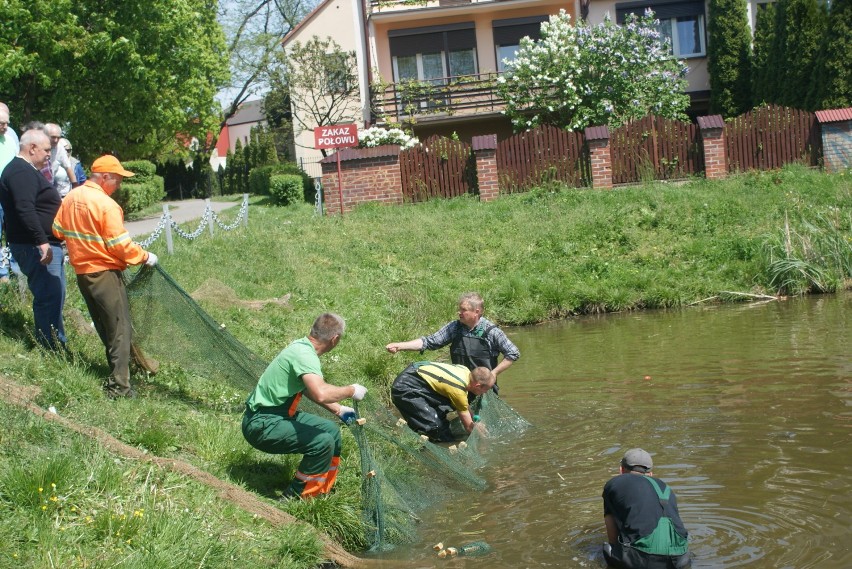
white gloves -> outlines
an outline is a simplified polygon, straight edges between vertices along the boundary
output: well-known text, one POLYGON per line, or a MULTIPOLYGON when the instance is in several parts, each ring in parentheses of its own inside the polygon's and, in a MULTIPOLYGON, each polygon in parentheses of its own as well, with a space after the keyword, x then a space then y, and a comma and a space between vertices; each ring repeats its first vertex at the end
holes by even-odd
POLYGON ((154 253, 150 252, 148 252, 148 256, 145 262, 145 265, 151 267, 155 266, 158 262, 158 258, 154 253))
POLYGON ((352 399, 356 401, 361 401, 365 396, 368 390, 363 386, 359 384, 351 384, 354 389, 354 393, 352 399))
POLYGON ((356 419, 356 415, 355 410, 351 407, 341 405, 337 415, 344 423, 348 423, 356 419))

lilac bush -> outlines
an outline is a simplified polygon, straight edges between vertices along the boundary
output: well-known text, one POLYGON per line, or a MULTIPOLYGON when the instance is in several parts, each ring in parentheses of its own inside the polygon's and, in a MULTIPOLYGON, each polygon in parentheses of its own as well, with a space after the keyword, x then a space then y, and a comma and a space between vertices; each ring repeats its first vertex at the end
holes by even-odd
POLYGON ((599 25, 571 26, 570 15, 563 10, 541 25, 541 38, 538 42, 523 37, 515 60, 505 60, 506 71, 498 80, 498 89, 507 104, 505 112, 511 119, 516 131, 529 130, 544 123, 572 130, 598 125, 619 126, 629 121, 651 114, 673 119, 686 119, 684 112, 690 103, 685 91, 687 66, 672 55, 669 41, 657 31, 658 22, 650 11, 641 17, 629 15, 624 25, 616 25, 608 17, 599 25))

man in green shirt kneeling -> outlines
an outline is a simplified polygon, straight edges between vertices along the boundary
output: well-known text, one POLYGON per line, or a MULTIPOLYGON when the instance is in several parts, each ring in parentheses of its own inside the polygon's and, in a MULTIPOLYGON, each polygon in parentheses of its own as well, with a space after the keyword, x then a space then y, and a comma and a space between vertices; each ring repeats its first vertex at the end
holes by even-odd
POLYGON ((336 347, 345 330, 345 321, 336 314, 324 313, 315 320, 309 335, 291 343, 269 364, 247 401, 241 429, 245 438, 254 448, 272 454, 304 454, 303 458, 283 497, 311 498, 329 492, 335 483, 341 450, 341 437, 339 427, 335 422, 299 410, 298 405, 303 394, 347 423, 355 418, 354 408, 338 404, 347 397, 359 402, 366 394, 368 389, 358 384, 337 386, 324 382, 319 357, 336 347))

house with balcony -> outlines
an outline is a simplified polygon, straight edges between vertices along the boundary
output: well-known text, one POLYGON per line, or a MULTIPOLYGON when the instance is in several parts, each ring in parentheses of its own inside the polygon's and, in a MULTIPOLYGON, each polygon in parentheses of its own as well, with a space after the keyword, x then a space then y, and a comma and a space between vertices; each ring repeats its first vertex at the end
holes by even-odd
MULTIPOLYGON (((563 9, 570 14, 573 22, 582 19, 594 24, 602 22, 606 15, 620 23, 632 12, 641 14, 649 7, 656 12, 662 32, 670 38, 675 54, 687 61, 691 116, 706 114, 709 101, 709 76, 707 70, 706 0, 635 0, 622 2, 607 0, 325 0, 281 41, 285 50, 295 41, 305 42, 313 36, 332 37, 344 50, 356 52, 358 65, 359 101, 353 101, 352 119, 364 126, 398 123, 410 126, 421 140, 434 134, 449 136, 456 133, 463 141, 480 134, 496 134, 501 139, 512 134, 511 122, 502 114, 503 104, 496 91, 496 79, 503 70, 505 60, 514 58, 522 37, 539 38, 541 22, 563 9)), ((322 156, 313 149, 313 133, 307 131, 296 135, 296 155, 304 164, 318 161, 322 156)), ((748 0, 749 20, 753 25, 756 12, 764 0, 748 0)))

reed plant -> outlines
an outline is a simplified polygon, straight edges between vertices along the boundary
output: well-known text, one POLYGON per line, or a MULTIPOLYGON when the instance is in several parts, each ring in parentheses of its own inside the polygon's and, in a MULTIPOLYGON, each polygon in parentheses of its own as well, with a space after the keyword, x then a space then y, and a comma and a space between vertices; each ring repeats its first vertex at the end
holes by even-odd
POLYGON ((779 294, 802 294, 810 292, 834 292, 843 285, 844 280, 852 279, 852 248, 849 237, 849 228, 852 224, 852 213, 834 207, 825 212, 816 213, 802 219, 794 226, 786 215, 783 230, 766 242, 767 269, 770 285, 776 288, 779 294))
MULTIPOLYGON (((251 201, 248 227, 175 242, 174 255, 167 254, 163 238, 152 244, 162 266, 189 294, 210 283, 233 291, 234 299, 200 298, 201 306, 252 351, 269 361, 292 340, 305 335, 317 313, 333 310, 347 319, 347 334, 336 349, 322 357, 326 379, 334 384, 363 383, 373 396, 387 401, 388 384, 411 360, 447 354, 387 354, 385 344, 426 335, 455 317, 455 301, 463 291, 478 290, 486 298, 485 315, 506 327, 589 313, 646 309, 678 309, 707 298, 741 299, 722 291, 769 295, 848 289, 852 280, 852 176, 791 167, 778 171, 743 174, 721 181, 694 180, 677 184, 654 183, 608 191, 563 188, 553 184, 522 194, 508 195, 488 204, 467 197, 399 207, 365 205, 341 217, 318 217, 308 204, 280 208, 259 197, 251 201), (259 309, 241 301, 287 298, 259 309)), ((231 567, 248 563, 262 567, 313 567, 323 556, 318 536, 302 526, 275 528, 215 496, 213 491, 189 478, 113 454, 87 439, 0 401, 5 428, 0 436, 0 544, 0 566, 231 567)), ((206 381, 164 360, 156 377, 137 370, 132 380, 141 397, 130 401, 106 401, 100 383, 108 372, 100 342, 89 327, 84 304, 70 272, 66 316, 71 356, 57 357, 40 351, 30 336, 32 309, 13 287, 0 287, 0 375, 33 390, 35 402, 81 424, 94 426, 147 453, 185 462, 254 493, 355 550, 366 545, 359 511, 360 475, 354 439, 344 428, 344 450, 337 488, 331 496, 308 502, 276 502, 300 458, 264 455, 245 444, 238 425, 246 391, 206 381)), ((218 214, 228 223, 229 211, 218 214)))

